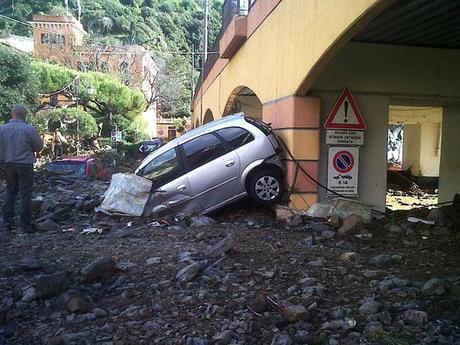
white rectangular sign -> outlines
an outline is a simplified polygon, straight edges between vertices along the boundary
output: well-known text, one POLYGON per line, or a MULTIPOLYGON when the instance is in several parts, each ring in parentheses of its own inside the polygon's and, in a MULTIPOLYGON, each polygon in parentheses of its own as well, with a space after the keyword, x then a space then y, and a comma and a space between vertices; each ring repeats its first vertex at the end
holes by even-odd
POLYGON ((116 142, 120 142, 123 141, 123 136, 122 131, 112 131, 111 134, 112 141, 116 142))
MULTIPOLYGON (((328 179, 327 183, 328 189, 345 196, 357 196, 358 192, 358 176, 359 154, 359 147, 329 147, 328 164, 328 179)), ((327 195, 332 196, 337 195, 329 191, 327 195)))
POLYGON ((346 130, 326 130, 326 144, 350 145, 364 145, 364 131, 346 130))

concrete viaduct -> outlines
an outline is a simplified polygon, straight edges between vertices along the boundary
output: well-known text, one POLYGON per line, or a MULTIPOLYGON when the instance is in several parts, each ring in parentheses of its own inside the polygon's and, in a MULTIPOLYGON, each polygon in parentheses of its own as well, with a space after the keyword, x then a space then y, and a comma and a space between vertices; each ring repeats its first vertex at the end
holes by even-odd
MULTIPOLYGON (((346 87, 351 90, 367 125, 364 144, 360 149, 359 180, 359 200, 384 210, 387 184, 387 148, 388 128, 390 123, 403 123, 413 143, 404 149, 405 157, 411 158, 412 170, 416 166, 420 174, 439 176, 440 201, 451 200, 460 188, 460 2, 445 0, 267 0, 249 1, 251 7, 246 11, 230 8, 233 3, 239 4, 243 0, 225 1, 223 27, 212 49, 219 51, 219 55, 210 55, 203 70, 202 81, 198 86, 193 104, 192 122, 195 127, 237 111, 244 111, 250 116, 272 124, 304 169, 323 184, 327 183, 328 153, 323 125, 342 89, 346 87)), ((326 191, 304 176, 298 176, 289 206, 299 209, 307 208, 315 202, 326 198, 326 191)), ((295 164, 286 156, 287 184, 293 185, 295 164)))

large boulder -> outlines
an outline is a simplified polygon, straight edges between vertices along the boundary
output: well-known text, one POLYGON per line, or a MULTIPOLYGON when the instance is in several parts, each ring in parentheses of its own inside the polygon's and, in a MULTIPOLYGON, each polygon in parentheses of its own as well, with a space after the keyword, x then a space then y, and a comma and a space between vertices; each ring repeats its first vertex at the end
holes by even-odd
POLYGON ((102 278, 106 278, 111 276, 117 271, 116 264, 116 260, 112 257, 103 257, 98 259, 83 267, 80 272, 82 276, 84 281, 91 281, 102 278))
POLYGON ((191 281, 197 277, 204 269, 207 265, 207 261, 199 261, 191 264, 185 267, 178 271, 176 275, 176 280, 180 283, 186 283, 191 281))
POLYGON ((305 320, 309 318, 309 314, 306 308, 302 305, 296 305, 286 301, 282 301, 278 303, 279 305, 280 311, 284 318, 289 321, 292 322, 296 322, 305 320))
POLYGON ((349 231, 357 230, 361 229, 364 223, 364 219, 359 215, 352 214, 352 215, 347 216, 343 221, 343 222, 342 226, 338 229, 338 232, 343 235, 344 234, 351 232, 349 231))
POLYGON ((422 286, 422 294, 426 296, 441 295, 445 293, 445 285, 444 281, 438 278, 433 278, 429 280, 422 286))
POLYGON ((210 257, 218 257, 234 248, 236 244, 236 242, 233 238, 229 237, 223 239, 214 245, 209 248, 206 252, 206 255, 210 257))

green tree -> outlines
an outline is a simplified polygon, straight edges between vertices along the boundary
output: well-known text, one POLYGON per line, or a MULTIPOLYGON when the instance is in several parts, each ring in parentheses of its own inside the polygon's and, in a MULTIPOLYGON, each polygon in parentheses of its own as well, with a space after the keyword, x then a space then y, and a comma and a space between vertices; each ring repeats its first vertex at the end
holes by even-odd
POLYGON ((184 132, 186 128, 187 122, 186 118, 179 118, 175 120, 174 123, 175 130, 180 133, 184 132))
POLYGON ((146 108, 147 104, 143 94, 139 91, 131 89, 116 79, 106 74, 98 72, 78 72, 62 66, 48 64, 43 62, 33 61, 32 67, 39 82, 39 88, 42 93, 50 93, 59 91, 68 98, 76 100, 87 110, 92 112, 98 123, 103 123, 103 135, 109 135, 111 130, 117 125, 120 130, 127 130, 130 124, 140 117, 146 108))
POLYGON ((83 140, 89 140, 97 137, 99 129, 95 119, 92 115, 80 108, 67 108, 65 109, 58 109, 51 112, 42 112, 37 115, 34 120, 35 123, 38 128, 43 131, 52 131, 59 129, 62 134, 83 140))
MULTIPOLYGON (((161 107, 164 116, 181 116, 190 114, 190 98, 191 92, 190 73, 191 55, 178 56, 170 52, 187 52, 202 50, 203 0, 80 0, 82 8, 82 23, 90 35, 85 39, 92 44, 139 44, 155 52, 156 58, 160 58, 166 65, 174 65, 174 69, 165 74, 178 81, 180 96, 161 99, 161 107)), ((14 0, 15 6, 4 6, 0 9, 0 13, 24 22, 31 19, 33 13, 62 13, 63 0, 14 0)), ((210 0, 209 37, 210 49, 219 32, 221 23, 221 9, 223 0, 210 0)), ((24 35, 32 35, 30 27, 0 18, 0 31, 24 35)), ((76 8, 76 0, 69 0, 70 10, 75 16, 76 8)), ((201 56, 195 56, 195 68, 201 67, 201 56)))
POLYGON ((28 56, 18 52, 15 50, 4 45, 0 44, 0 114, 2 121, 6 121, 10 116, 10 110, 13 105, 17 103, 22 103, 30 106, 34 106, 36 101, 38 90, 38 84, 33 72, 30 68, 31 60, 28 56))

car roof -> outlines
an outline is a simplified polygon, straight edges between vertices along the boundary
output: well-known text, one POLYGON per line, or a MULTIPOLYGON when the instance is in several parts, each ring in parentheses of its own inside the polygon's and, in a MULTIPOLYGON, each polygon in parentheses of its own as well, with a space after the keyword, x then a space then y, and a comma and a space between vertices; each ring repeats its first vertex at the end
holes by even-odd
POLYGON ((181 144, 193 138, 201 135, 211 131, 216 127, 220 127, 229 123, 233 122, 237 122, 244 118, 245 114, 242 112, 233 115, 229 115, 217 120, 210 122, 188 132, 182 135, 177 138, 178 144, 181 144))
POLYGON ((237 123, 245 118, 245 114, 242 112, 240 113, 226 116, 221 119, 215 120, 197 128, 191 130, 173 140, 172 140, 161 148, 165 151, 171 148, 184 143, 194 138, 202 135, 212 131, 220 127, 224 127, 230 123, 234 122, 237 123))
POLYGON ((204 125, 189 131, 175 139, 172 140, 167 143, 148 155, 141 164, 138 168, 144 165, 149 161, 151 157, 156 157, 171 149, 188 141, 192 139, 213 131, 222 127, 226 127, 230 123, 234 122, 235 125, 244 120, 246 115, 242 112, 235 114, 226 116, 222 118, 208 123, 204 125))
POLYGON ((96 159, 95 157, 89 156, 69 156, 71 157, 66 157, 60 158, 52 162, 85 162, 92 159, 96 159))

